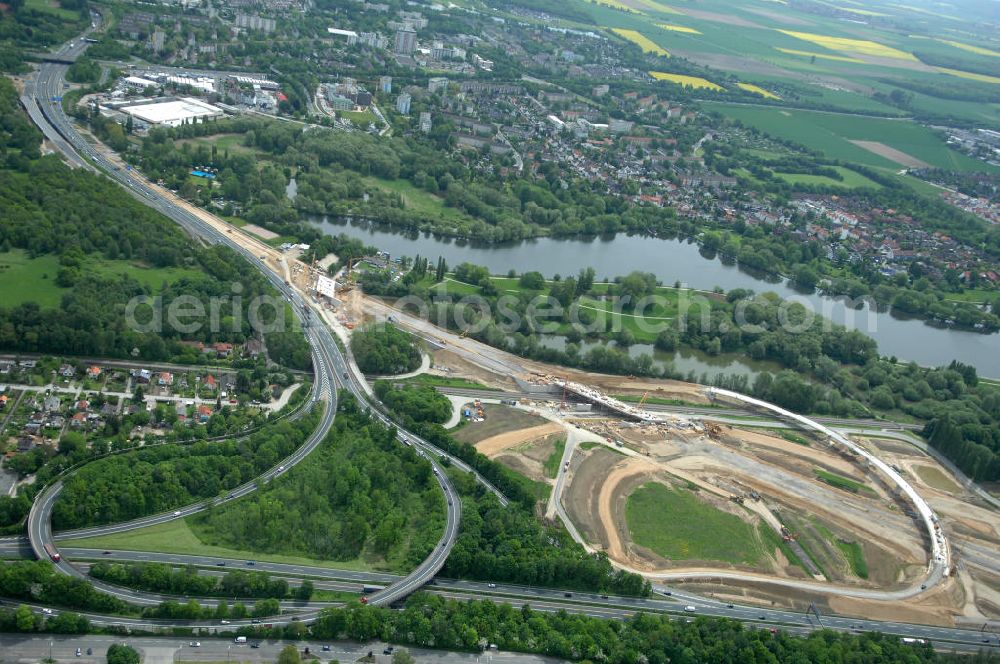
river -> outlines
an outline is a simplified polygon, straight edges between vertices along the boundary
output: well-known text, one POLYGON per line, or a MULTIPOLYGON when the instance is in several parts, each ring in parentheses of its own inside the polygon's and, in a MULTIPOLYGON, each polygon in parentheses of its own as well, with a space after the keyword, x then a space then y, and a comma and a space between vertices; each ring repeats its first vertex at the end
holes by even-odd
POLYGON ((986 335, 974 332, 933 327, 918 320, 906 319, 889 312, 877 312, 866 304, 857 309, 848 307, 841 299, 800 292, 783 280, 768 280, 716 259, 705 259, 696 243, 687 240, 654 238, 620 234, 614 237, 560 239, 541 238, 503 245, 493 245, 419 233, 404 233, 366 223, 325 219, 315 221, 323 231, 330 234, 343 233, 395 255, 419 255, 429 258, 432 265, 440 255, 452 267, 464 261, 487 267, 494 274, 505 274, 512 269, 520 273, 536 269, 547 277, 575 275, 582 267, 594 267, 598 281, 624 275, 634 270, 652 272, 668 286, 678 281, 691 288, 710 290, 717 286, 727 291, 736 288, 752 289, 758 293, 770 291, 810 306, 815 312, 852 329, 856 329, 876 339, 881 354, 929 366, 944 365, 955 359, 974 366, 982 376, 1000 377, 1000 334, 986 335))

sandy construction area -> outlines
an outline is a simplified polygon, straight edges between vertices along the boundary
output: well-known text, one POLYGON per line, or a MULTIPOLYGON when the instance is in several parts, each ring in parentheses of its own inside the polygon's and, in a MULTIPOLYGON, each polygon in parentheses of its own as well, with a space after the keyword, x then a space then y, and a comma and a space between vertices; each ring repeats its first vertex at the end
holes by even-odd
POLYGON ((563 427, 555 423, 546 423, 535 427, 502 433, 483 440, 475 444, 477 450, 488 457, 492 457, 508 449, 529 441, 537 439, 547 435, 562 431, 563 427))
POLYGON ((852 140, 850 142, 868 151, 892 161, 903 166, 910 168, 925 168, 930 166, 927 163, 892 147, 876 141, 852 140))

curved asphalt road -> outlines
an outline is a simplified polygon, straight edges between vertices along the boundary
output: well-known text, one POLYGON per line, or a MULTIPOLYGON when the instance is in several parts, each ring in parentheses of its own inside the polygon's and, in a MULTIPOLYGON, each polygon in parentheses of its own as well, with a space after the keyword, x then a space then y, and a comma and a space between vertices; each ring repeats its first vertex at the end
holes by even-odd
MULTIPOLYGON (((29 82, 23 102, 31 117, 73 164, 97 171, 74 151, 78 148, 137 198, 172 219, 194 235, 215 243, 227 243, 258 267, 286 297, 296 305, 296 313, 305 312, 308 305, 292 291, 258 259, 195 216, 164 198, 158 191, 127 172, 118 171, 77 134, 62 111, 61 105, 50 103, 50 97, 61 96, 66 65, 43 64, 34 81, 29 82)), ((459 500, 450 482, 433 457, 429 456, 448 503, 446 530, 432 555, 413 572, 371 596, 372 604, 389 604, 403 597, 430 580, 442 566, 454 542, 459 522, 459 500)), ((327 328, 307 325, 319 376, 316 389, 331 395, 341 376, 345 377, 346 386, 362 404, 370 403, 358 384, 363 378, 356 376, 344 358, 327 328)), ((978 633, 973 631, 868 621, 850 621, 859 627, 836 624, 826 625, 838 629, 871 629, 923 638, 938 638, 967 644, 982 643, 978 633)), ((32 548, 37 555, 44 555, 43 543, 53 543, 50 521, 40 517, 47 512, 33 507, 34 523, 29 530, 32 548)), ((176 627, 179 621, 154 621, 95 615, 88 615, 95 624, 131 625, 137 628, 176 627)), ((784 621, 793 617, 801 623, 802 615, 788 612, 762 612, 754 607, 726 607, 730 611, 759 612, 767 618, 784 621)), ((594 606, 581 612, 608 617, 623 617, 636 610, 594 606)), ((421 448, 429 455, 444 455, 426 441, 400 431, 400 440, 421 448)), ((61 48, 56 54, 67 57, 77 57, 87 45, 79 38, 61 48)), ((702 600, 697 612, 724 615, 721 602, 702 600)), ((193 513, 200 506, 190 506, 175 514, 154 516, 152 523, 161 523, 193 513)), ((40 501, 49 511, 58 491, 55 484, 48 501, 40 501)), ((371 409, 372 414, 385 424, 394 425, 379 410, 371 409)), ((254 624, 250 619, 228 622, 230 628, 254 624)), ((256 482, 241 487, 237 497, 254 491, 256 482)), ((299 620, 312 620, 317 612, 311 611, 294 617, 299 620)), ((556 590, 535 590, 549 599, 559 594, 556 590)), ((557 603, 553 608, 545 607, 540 610, 566 610, 565 603, 557 603)), ((218 621, 202 621, 190 625, 218 626, 218 621)), ((450 459, 458 468, 472 470, 459 460, 450 459)), ((477 474, 477 479, 499 494, 497 490, 477 474)), ((845 622, 851 619, 832 617, 825 620, 845 622)), ((273 624, 287 622, 288 618, 266 621, 273 624)), ((270 478, 285 470, 271 469, 270 478)), ((329 406, 327 413, 331 420, 335 409, 329 406)), ((69 573, 82 574, 67 564, 69 573)), ((678 595, 694 602, 701 598, 678 595)), ((615 598, 627 602, 650 601, 615 598)), ((600 601, 610 600, 602 595, 600 601)), ((732 615, 747 620, 746 616, 732 615)))
MULTIPOLYGON (((61 104, 51 102, 52 98, 61 96, 67 64, 44 63, 33 80, 28 82, 22 101, 31 116, 48 136, 60 138, 54 141, 73 163, 94 169, 82 156, 97 164, 103 172, 122 185, 136 198, 179 224, 193 236, 215 244, 227 244, 261 271, 293 306, 294 313, 301 318, 312 348, 316 377, 314 398, 328 393, 331 402, 317 431, 294 453, 279 466, 234 490, 224 501, 239 498, 255 491, 259 480, 268 480, 286 471, 320 444, 331 426, 335 415, 335 388, 342 383, 383 423, 391 424, 385 416, 369 405, 367 397, 357 384, 360 378, 353 373, 329 331, 322 325, 310 325, 313 317, 307 303, 256 256, 192 213, 167 199, 158 188, 152 187, 131 172, 118 170, 80 136, 64 113, 61 104)), ((399 431, 400 440, 425 448, 447 502, 445 531, 431 555, 410 574, 370 598, 372 604, 388 604, 409 594, 424 584, 440 570, 457 537, 460 514, 460 501, 449 479, 432 454, 441 454, 427 442, 399 431)), ((51 525, 51 509, 62 487, 57 481, 37 497, 29 514, 28 535, 32 550, 40 558, 48 557, 44 545, 55 546, 51 525)), ((200 502, 169 514, 155 515, 141 521, 142 525, 167 522, 205 509, 205 502, 200 502)), ((58 50, 56 55, 66 58, 76 58, 88 47, 82 39, 89 31, 58 50)), ((84 575, 64 559, 55 564, 62 572, 76 576, 84 575)))

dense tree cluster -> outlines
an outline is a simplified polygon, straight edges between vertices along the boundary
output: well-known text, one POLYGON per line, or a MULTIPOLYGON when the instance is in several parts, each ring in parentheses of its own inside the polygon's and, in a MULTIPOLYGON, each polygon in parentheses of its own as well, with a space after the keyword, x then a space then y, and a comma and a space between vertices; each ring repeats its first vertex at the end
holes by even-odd
POLYGON ((344 393, 339 397, 338 414, 329 437, 309 458, 246 499, 218 507, 194 518, 193 529, 203 541, 235 549, 296 555, 332 560, 352 560, 362 555, 388 569, 407 571, 427 557, 440 535, 444 519, 444 502, 428 462, 397 442, 394 431, 384 427, 360 409, 351 395, 344 393))
POLYGON ((568 660, 599 661, 611 664, 705 662, 716 664, 795 663, 804 662, 889 664, 951 661, 947 656, 936 655, 930 645, 914 646, 902 644, 898 638, 872 633, 857 635, 821 630, 804 637, 749 628, 728 619, 700 618, 690 621, 654 614, 640 614, 620 621, 563 612, 548 613, 484 601, 460 602, 426 594, 413 595, 401 611, 358 605, 324 610, 313 628, 313 635, 323 639, 346 638, 358 641, 378 639, 427 647, 477 651, 495 643, 501 651, 530 652, 568 660))
POLYGON ((56 529, 69 529, 105 523, 114 523, 168 510, 203 499, 212 499, 254 478, 293 452, 314 429, 318 421, 318 408, 298 420, 284 419, 244 438, 221 441, 203 441, 184 446, 172 444, 143 448, 131 453, 113 456, 87 464, 67 479, 53 511, 53 524, 56 529))
POLYGON ((351 338, 351 350, 361 371, 367 374, 384 375, 401 374, 411 372, 420 366, 421 356, 414 339, 411 335, 390 324, 373 324, 354 331, 351 338))
POLYGON ((379 380, 374 383, 374 393, 384 405, 400 417, 407 429, 413 423, 428 422, 442 424, 450 418, 453 408, 447 397, 428 385, 414 384, 396 384, 389 380, 379 380))

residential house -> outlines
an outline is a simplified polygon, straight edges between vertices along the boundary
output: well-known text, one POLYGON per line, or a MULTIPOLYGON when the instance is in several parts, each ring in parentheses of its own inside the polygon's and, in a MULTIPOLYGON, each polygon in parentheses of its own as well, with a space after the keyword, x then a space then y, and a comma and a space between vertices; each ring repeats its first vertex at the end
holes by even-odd
POLYGON ((76 369, 72 365, 66 364, 62 364, 58 371, 59 375, 65 378, 73 378, 76 373, 76 369))
POLYGON ((59 397, 55 395, 49 395, 44 399, 43 406, 44 410, 48 412, 56 412, 60 410, 62 406, 61 401, 59 397))
POLYGON ((197 411, 198 421, 201 423, 205 423, 209 420, 213 413, 213 409, 211 407, 204 405, 198 405, 197 411))
POLYGON ((172 373, 168 372, 161 372, 158 377, 157 385, 167 387, 172 386, 174 381, 174 377, 172 373))
POLYGON ((97 366, 89 366, 86 371, 87 378, 92 379, 96 379, 100 377, 102 372, 101 368, 97 366))

